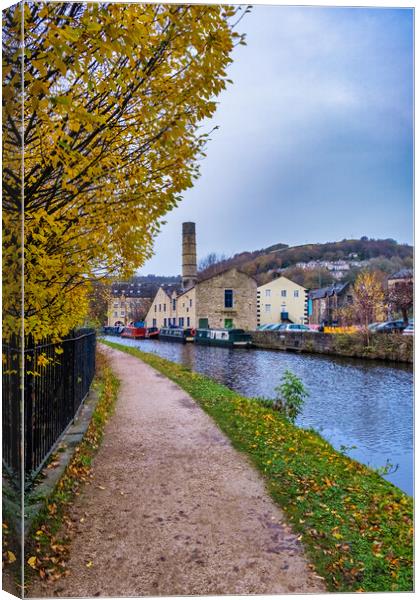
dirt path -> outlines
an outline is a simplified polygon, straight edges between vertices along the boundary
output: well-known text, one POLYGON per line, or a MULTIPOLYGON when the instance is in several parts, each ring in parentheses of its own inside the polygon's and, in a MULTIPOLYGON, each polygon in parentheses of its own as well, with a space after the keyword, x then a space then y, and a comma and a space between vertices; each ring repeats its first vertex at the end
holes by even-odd
POLYGON ((33 588, 29 596, 122 596, 236 594, 270 594, 316 592, 324 591, 323 583, 309 568, 300 543, 287 524, 281 511, 270 499, 258 474, 243 455, 235 450, 213 422, 184 391, 135 357, 103 347, 121 384, 115 415, 107 426, 103 443, 94 461, 92 482, 77 499, 71 516, 79 525, 79 530, 72 544, 69 576, 49 586, 33 588), (86 567, 90 560, 94 566, 86 567))

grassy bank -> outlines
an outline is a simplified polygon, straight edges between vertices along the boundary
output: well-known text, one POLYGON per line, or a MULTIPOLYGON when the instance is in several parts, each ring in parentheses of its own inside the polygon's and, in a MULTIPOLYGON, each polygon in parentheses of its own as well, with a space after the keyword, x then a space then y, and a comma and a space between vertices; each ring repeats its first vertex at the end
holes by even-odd
POLYGON ((338 452, 315 432, 301 429, 286 422, 279 413, 251 399, 246 398, 204 376, 157 356, 111 342, 104 342, 109 346, 138 357, 175 382, 192 396, 230 438, 235 447, 247 453, 265 478, 268 490, 287 515, 295 530, 300 534, 308 555, 319 575, 325 578, 329 591, 411 591, 413 587, 413 565, 412 546, 413 540, 412 499, 373 471, 338 452))
POLYGON ((93 385, 99 396, 91 421, 81 443, 77 446, 74 454, 63 476, 58 483, 53 493, 45 502, 45 506, 38 515, 35 520, 25 548, 26 576, 26 582, 30 584, 31 575, 36 572, 41 579, 52 581, 59 579, 63 574, 67 574, 67 562, 69 554, 69 546, 73 533, 74 524, 70 519, 68 514, 71 503, 80 492, 81 486, 91 478, 91 463, 101 442, 105 425, 113 411, 119 384, 108 365, 104 356, 98 353, 96 374, 93 385))

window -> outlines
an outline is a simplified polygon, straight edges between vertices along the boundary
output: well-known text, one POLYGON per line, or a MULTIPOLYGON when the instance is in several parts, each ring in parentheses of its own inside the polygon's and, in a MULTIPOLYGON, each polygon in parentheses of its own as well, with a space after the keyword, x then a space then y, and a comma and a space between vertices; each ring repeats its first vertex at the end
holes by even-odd
POLYGON ((158 311, 157 310, 157 306, 155 303, 154 308, 154 312, 158 311))
POLYGON ((187 327, 191 326, 190 325, 190 317, 187 317, 187 327))
POLYGON ((224 304, 225 308, 232 308, 233 306, 233 290, 229 289, 226 289, 224 293, 225 295, 224 300, 224 304))
POLYGON ((161 304, 159 304, 159 312, 161 312, 161 304))
POLYGON ((121 310, 121 316, 125 316, 125 311, 123 310, 121 310))
POLYGON ((179 317, 179 326, 182 327, 184 326, 184 319, 183 317, 179 317))
POLYGON ((297 297, 295 298, 299 297, 299 290, 294 290, 294 297, 297 297))
POLYGON ((287 295, 287 291, 285 290, 281 290, 281 295, 282 297, 286 297, 287 295))
POLYGON ((233 319, 225 319, 224 322, 224 327, 227 329, 229 329, 233 327, 233 319))
POLYGON ((163 306, 163 311, 166 312, 166 303, 164 303, 163 306))
POLYGON ((265 312, 267 313, 271 312, 271 304, 265 304, 265 312))
POLYGON ((172 302, 172 309, 175 310, 176 310, 176 299, 173 299, 172 302))
POLYGON ((157 321, 155 317, 152 322, 152 326, 155 327, 157 326, 157 321))
POLYGON ((271 289, 266 289, 265 291, 265 295, 266 297, 270 297, 271 295, 271 289))
POLYGON ((168 326, 167 325, 167 318, 164 318, 164 327, 168 326))
POLYGON ((119 307, 119 303, 118 302, 114 302, 114 308, 118 308, 119 307))
POLYGON ((118 317, 118 311, 114 311, 114 317, 118 317))
POLYGON ((192 307, 192 299, 190 299, 189 302, 189 306, 192 307))

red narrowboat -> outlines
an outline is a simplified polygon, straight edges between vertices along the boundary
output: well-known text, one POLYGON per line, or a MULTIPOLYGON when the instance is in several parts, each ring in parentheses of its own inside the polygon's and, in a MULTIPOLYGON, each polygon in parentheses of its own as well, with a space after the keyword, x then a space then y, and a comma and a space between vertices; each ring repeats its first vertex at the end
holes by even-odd
POLYGON ((146 335, 146 327, 125 326, 121 334, 121 337, 136 339, 145 339, 146 335))

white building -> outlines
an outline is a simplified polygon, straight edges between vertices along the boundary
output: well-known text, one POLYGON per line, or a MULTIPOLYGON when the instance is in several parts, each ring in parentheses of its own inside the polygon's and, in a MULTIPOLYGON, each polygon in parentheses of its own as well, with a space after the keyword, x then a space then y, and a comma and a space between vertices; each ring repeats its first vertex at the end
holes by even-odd
POLYGON ((308 291, 302 286, 283 276, 281 276, 264 285, 257 288, 257 325, 260 325, 285 322, 290 322, 300 324, 306 324, 308 321, 308 291))

